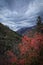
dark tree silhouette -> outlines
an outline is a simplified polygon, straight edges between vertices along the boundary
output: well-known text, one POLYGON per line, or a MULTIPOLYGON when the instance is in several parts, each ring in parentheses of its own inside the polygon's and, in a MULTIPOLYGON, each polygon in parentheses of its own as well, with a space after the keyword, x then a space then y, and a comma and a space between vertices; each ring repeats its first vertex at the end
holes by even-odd
POLYGON ((41 30, 41 25, 42 23, 41 18, 42 17, 38 16, 37 21, 37 31, 40 32, 41 30))

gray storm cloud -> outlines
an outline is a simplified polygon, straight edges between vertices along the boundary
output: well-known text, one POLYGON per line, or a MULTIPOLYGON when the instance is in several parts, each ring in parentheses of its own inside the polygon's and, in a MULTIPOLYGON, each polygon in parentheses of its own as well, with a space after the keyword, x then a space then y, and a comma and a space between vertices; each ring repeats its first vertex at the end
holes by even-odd
POLYGON ((0 0, 0 22, 4 24, 5 25, 9 26, 12 30, 16 31, 21 28, 24 27, 28 27, 32 26, 36 24, 36 19, 38 15, 39 17, 39 14, 42 18, 43 20, 43 0, 0 0))

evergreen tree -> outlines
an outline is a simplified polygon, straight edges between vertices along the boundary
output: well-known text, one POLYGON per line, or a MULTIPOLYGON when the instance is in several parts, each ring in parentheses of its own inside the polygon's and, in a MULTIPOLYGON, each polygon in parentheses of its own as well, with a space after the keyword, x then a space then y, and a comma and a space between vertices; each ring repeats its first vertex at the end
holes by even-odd
POLYGON ((41 18, 42 17, 38 16, 37 21, 37 31, 40 32, 42 21, 41 23, 41 18))

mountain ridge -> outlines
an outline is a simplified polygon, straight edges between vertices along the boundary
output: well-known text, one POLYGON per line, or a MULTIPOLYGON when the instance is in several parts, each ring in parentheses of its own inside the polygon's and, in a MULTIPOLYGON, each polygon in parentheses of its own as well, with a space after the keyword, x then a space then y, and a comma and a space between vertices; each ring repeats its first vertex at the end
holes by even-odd
POLYGON ((17 31, 17 33, 21 34, 20 35, 24 34, 25 31, 26 33, 27 29, 29 31, 36 28, 36 24, 35 26, 27 27, 22 28, 17 31))
POLYGON ((4 26, 4 25, 0 23, 0 44, 1 48, 0 49, 0 53, 2 54, 7 50, 8 50, 12 49, 14 52, 13 47, 15 50, 14 45, 17 45, 21 40, 21 38, 22 36, 18 34, 18 33, 13 31, 8 28, 10 27, 4 26))

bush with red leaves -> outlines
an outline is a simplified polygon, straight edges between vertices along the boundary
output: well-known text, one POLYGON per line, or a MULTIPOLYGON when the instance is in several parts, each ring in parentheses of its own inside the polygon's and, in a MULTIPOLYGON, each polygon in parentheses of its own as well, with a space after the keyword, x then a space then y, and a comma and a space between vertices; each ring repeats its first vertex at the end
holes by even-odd
POLYGON ((16 56, 12 51, 13 50, 9 50, 5 52, 5 56, 4 57, 2 56, 0 57, 1 61, 0 59, 0 65, 43 65, 43 34, 39 33, 36 32, 33 36, 33 38, 27 37, 26 35, 22 37, 22 42, 18 44, 18 48, 20 52, 19 57, 16 56))
MULTIPOLYGON (((30 64, 34 65, 38 64, 39 65, 43 65, 42 62, 43 64, 43 34, 39 33, 36 32, 33 37, 34 38, 30 38, 26 36, 25 35, 22 39, 22 41, 19 45, 19 48, 21 56, 22 58, 23 56, 26 60, 26 63, 30 65, 30 64)), ((22 65, 22 64, 21 63, 21 65, 22 65)))

